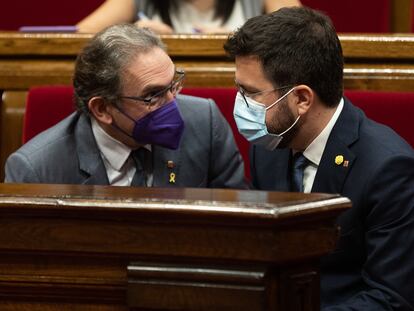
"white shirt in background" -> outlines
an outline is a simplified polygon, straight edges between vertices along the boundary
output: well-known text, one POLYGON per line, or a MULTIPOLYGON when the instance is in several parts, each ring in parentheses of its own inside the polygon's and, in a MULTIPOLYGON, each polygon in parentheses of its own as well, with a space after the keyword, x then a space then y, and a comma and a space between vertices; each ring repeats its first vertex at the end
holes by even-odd
MULTIPOLYGON (((235 0, 233 11, 224 26, 221 19, 214 19, 214 7, 210 10, 201 12, 193 6, 192 2, 182 1, 178 2, 179 5, 177 10, 171 10, 170 16, 174 31, 177 33, 194 33, 197 26, 210 27, 212 28, 223 27, 230 31, 235 30, 243 25, 245 21, 245 17, 243 11, 240 1, 235 0)), ((159 14, 155 14, 152 19, 158 21, 163 22, 159 14)))

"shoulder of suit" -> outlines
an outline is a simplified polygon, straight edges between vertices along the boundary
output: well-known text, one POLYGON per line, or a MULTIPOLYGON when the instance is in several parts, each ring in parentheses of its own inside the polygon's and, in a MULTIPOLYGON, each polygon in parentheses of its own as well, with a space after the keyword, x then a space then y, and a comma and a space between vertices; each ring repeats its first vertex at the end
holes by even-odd
POLYGON ((216 109, 218 109, 216 103, 211 99, 192 96, 186 95, 182 95, 180 94, 177 98, 177 104, 181 112, 189 111, 189 112, 193 113, 198 112, 202 113, 216 109))
POLYGON ((44 148, 47 145, 51 145, 57 142, 62 140, 65 136, 72 134, 74 131, 74 125, 78 123, 81 115, 75 112, 70 115, 55 125, 44 131, 40 133, 25 144, 21 147, 21 151, 28 151, 33 152, 36 150, 44 148))
POLYGON ((179 94, 177 97, 177 103, 180 104, 186 104, 201 103, 208 104, 206 103, 210 103, 214 100, 207 98, 198 97, 190 95, 179 94))

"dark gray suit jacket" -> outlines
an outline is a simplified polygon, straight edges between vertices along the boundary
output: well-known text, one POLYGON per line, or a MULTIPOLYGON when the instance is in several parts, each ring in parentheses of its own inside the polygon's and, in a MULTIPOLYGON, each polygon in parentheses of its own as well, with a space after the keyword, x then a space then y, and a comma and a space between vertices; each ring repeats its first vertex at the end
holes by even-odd
MULTIPOLYGON (((414 150, 389 128, 369 120, 362 111, 345 99, 344 107, 328 139, 312 188, 312 192, 338 193, 351 199, 353 206, 339 217, 338 223, 341 227, 341 234, 336 251, 324 258, 321 267, 321 294, 323 310, 335 311, 350 310, 414 310, 414 150), (349 165, 335 165, 336 155, 342 155, 349 165)), ((268 151, 254 145, 251 154, 251 163, 253 184, 257 189, 268 190, 289 191, 289 183, 290 149, 268 151)))
MULTIPOLYGON (((177 99, 179 109, 185 123, 185 128, 179 148, 175 150, 171 150, 158 146, 153 145, 153 187, 200 187, 223 188, 245 188, 243 162, 235 143, 231 129, 213 101, 189 96, 179 95, 177 99), (175 183, 170 183, 170 173, 175 173, 175 183), (174 168, 167 167, 167 161, 174 161, 174 168)), ((28 183, 92 184, 97 185, 108 185, 108 180, 105 168, 91 128, 90 119, 84 114, 74 113, 53 127, 38 135, 10 156, 6 163, 6 173, 5 182, 28 183)))

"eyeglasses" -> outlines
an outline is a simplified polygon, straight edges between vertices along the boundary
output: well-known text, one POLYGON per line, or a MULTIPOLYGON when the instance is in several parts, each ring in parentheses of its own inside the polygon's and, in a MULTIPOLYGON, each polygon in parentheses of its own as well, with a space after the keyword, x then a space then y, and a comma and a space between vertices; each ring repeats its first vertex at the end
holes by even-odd
POLYGON ((161 90, 150 96, 145 97, 131 96, 121 96, 121 98, 126 99, 130 99, 136 101, 140 101, 144 103, 148 107, 164 104, 163 100, 165 99, 167 93, 170 92, 175 96, 182 90, 185 76, 185 71, 181 69, 176 69, 174 78, 172 82, 165 88, 161 90))
POLYGON ((292 87, 291 85, 281 86, 283 87, 275 88, 270 90, 266 90, 252 93, 247 91, 240 85, 236 82, 235 83, 236 87, 239 93, 242 95, 245 102, 248 107, 249 107, 249 105, 246 97, 254 99, 256 96, 272 92, 288 88, 292 87))

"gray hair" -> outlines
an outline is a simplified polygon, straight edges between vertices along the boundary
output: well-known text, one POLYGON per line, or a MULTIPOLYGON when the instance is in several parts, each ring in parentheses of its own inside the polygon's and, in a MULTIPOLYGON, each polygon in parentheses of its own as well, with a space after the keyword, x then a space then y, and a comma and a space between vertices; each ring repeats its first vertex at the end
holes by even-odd
POLYGON ((111 26, 96 34, 84 48, 78 56, 76 62, 73 80, 74 90, 74 96, 77 108, 79 112, 89 113, 88 104, 89 100, 93 97, 102 97, 106 102, 116 104, 121 94, 121 74, 134 58, 140 53, 145 53, 156 47, 166 50, 165 46, 160 39, 151 30, 139 28, 131 24, 121 24, 111 26))

